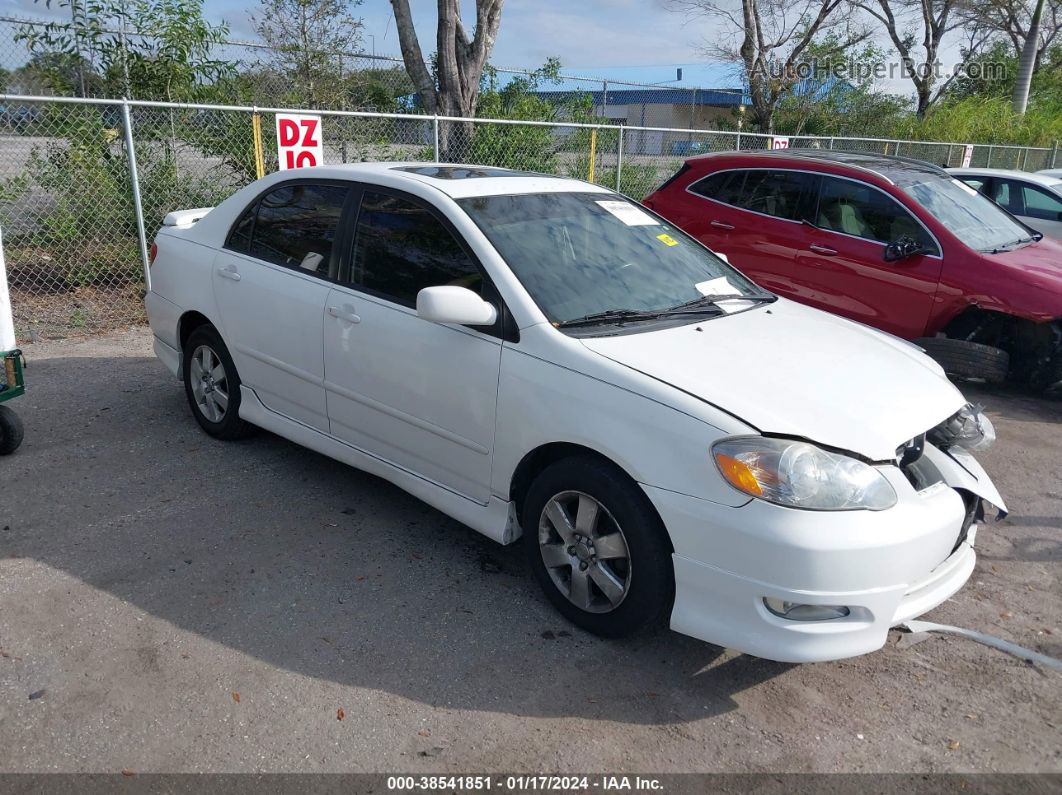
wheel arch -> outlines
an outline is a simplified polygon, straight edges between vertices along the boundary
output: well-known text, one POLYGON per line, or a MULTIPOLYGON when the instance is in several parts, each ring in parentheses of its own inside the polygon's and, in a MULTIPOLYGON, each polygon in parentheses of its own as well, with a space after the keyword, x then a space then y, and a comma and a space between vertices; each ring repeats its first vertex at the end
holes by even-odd
POLYGON ((629 480, 632 487, 638 489, 664 529, 668 543, 673 552, 673 542, 655 506, 638 484, 637 480, 621 465, 604 453, 579 443, 555 441, 542 444, 525 454, 516 467, 510 480, 509 497, 515 507, 517 518, 521 515, 525 498, 532 482, 543 471, 555 462, 568 458, 581 456, 593 458, 615 469, 629 480))
POLYGON ((190 336, 196 329, 206 325, 212 325, 216 330, 217 326, 210 319, 200 312, 194 310, 190 310, 183 313, 178 320, 177 338, 182 353, 190 336))
POLYGON ((1029 380, 1042 368, 1062 355, 1062 319, 1039 322, 1003 311, 970 304, 952 318, 942 330, 946 337, 991 345, 1007 351, 1011 357, 1011 374, 1022 380, 1029 380))

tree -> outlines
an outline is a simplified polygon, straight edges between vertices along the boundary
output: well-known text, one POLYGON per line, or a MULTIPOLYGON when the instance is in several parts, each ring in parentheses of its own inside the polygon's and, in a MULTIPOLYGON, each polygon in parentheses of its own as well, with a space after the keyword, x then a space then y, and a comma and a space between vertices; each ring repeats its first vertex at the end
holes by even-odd
MULTIPOLYGON (((499 29, 503 0, 476 0, 476 24, 473 35, 470 39, 460 15, 460 0, 438 0, 437 43, 433 75, 426 65, 414 26, 408 0, 391 0, 404 63, 426 113, 470 118, 476 115, 481 79, 499 29)), ((471 124, 443 124, 440 131, 440 144, 446 160, 459 160, 471 136, 471 124)))
MULTIPOLYGON (((994 33, 999 38, 1008 42, 1015 57, 1019 58, 1029 37, 1029 31, 1035 5, 1026 0, 969 0, 962 12, 969 25, 994 33)), ((1037 68, 1047 52, 1060 41, 1062 30, 1062 0, 1046 0, 1042 7, 1035 64, 1037 68)))
POLYGON ((71 8, 72 23, 50 23, 44 26, 23 25, 16 32, 14 40, 24 42, 33 54, 54 56, 53 65, 64 70, 73 62, 78 70, 75 92, 81 96, 92 93, 88 75, 94 73, 100 76, 102 89, 107 95, 171 101, 197 99, 208 85, 234 71, 231 63, 211 58, 212 47, 223 41, 228 32, 227 24, 212 25, 202 17, 202 0, 61 0, 57 6, 71 8))
POLYGON ((336 107, 343 105, 343 59, 359 51, 362 22, 351 14, 362 0, 264 0, 261 15, 252 18, 256 32, 272 50, 274 64, 292 80, 296 103, 319 107, 336 107))
POLYGON ((927 110, 945 91, 961 71, 961 67, 976 56, 991 37, 990 33, 982 29, 967 26, 961 11, 962 0, 853 0, 853 5, 869 14, 882 25, 901 59, 904 69, 904 76, 910 79, 915 89, 915 110, 918 118, 923 118, 927 110), (963 63, 958 65, 951 75, 939 82, 940 55, 945 38, 950 32, 965 28, 969 39, 962 51, 963 63))
POLYGON ((36 52, 27 63, 15 70, 10 79, 10 86, 14 93, 29 94, 44 94, 51 93, 61 96, 95 95, 101 92, 103 81, 86 59, 70 53, 62 52, 36 52))
POLYGON ((835 33, 832 49, 819 53, 825 55, 842 52, 867 38, 869 34, 853 22, 851 16, 840 13, 844 0, 741 0, 740 14, 723 0, 669 0, 668 6, 674 10, 723 22, 727 27, 720 41, 705 48, 710 56, 741 64, 748 87, 754 122, 762 132, 772 132, 774 113, 778 105, 803 78, 798 67, 806 51, 818 35, 828 30, 835 33))
POLYGON ((1014 113, 1021 115, 1025 113, 1027 107, 1033 71, 1039 55, 1040 29, 1042 16, 1045 4, 1044 0, 1038 0, 1031 17, 1027 34, 1020 56, 1019 68, 1012 101, 1014 113))
POLYGON ((910 101, 879 89, 879 76, 874 69, 885 61, 886 52, 873 41, 865 41, 847 49, 839 49, 836 36, 830 32, 820 41, 813 42, 805 52, 801 71, 809 71, 809 77, 795 86, 779 104, 775 114, 776 124, 790 136, 837 136, 849 134, 868 134, 868 130, 883 129, 907 112, 910 101))

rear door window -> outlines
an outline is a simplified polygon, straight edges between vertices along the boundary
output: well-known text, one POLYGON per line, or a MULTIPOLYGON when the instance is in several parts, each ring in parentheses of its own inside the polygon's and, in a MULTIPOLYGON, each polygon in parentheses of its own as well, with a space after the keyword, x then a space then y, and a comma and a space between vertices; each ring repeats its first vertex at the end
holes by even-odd
POLYGON ((279 187, 263 196, 242 214, 230 232, 226 247, 265 261, 332 279, 339 278, 339 253, 334 246, 348 189, 334 185, 293 183, 279 187))
POLYGON ((1025 215, 1025 210, 1021 185, 1011 180, 995 179, 992 197, 994 201, 1015 215, 1025 215))
POLYGON ((739 205, 744 209, 788 220, 800 221, 804 212, 804 204, 816 175, 810 173, 795 171, 755 170, 748 172, 741 195, 739 205))
POLYGON ((806 203, 811 196, 817 175, 805 172, 761 169, 723 171, 709 176, 690 187, 692 192, 710 199, 764 215, 795 221, 800 220, 805 211, 806 203))

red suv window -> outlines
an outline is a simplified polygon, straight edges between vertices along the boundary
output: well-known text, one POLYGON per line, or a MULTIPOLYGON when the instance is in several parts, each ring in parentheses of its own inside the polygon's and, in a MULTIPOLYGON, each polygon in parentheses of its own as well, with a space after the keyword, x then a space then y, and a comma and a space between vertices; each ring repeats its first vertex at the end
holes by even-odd
POLYGON ((745 210, 788 220, 801 220, 807 213, 808 202, 813 197, 816 175, 799 171, 756 169, 738 169, 715 173, 691 185, 689 190, 698 195, 745 210))

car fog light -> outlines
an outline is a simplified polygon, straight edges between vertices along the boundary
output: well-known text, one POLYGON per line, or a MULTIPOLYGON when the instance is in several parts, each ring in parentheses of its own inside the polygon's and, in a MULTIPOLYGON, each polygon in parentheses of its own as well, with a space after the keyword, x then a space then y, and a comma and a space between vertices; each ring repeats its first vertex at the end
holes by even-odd
POLYGON ((771 613, 785 619, 797 621, 822 621, 843 618, 850 614, 849 608, 845 606, 821 605, 802 604, 769 597, 765 597, 762 602, 771 613))

